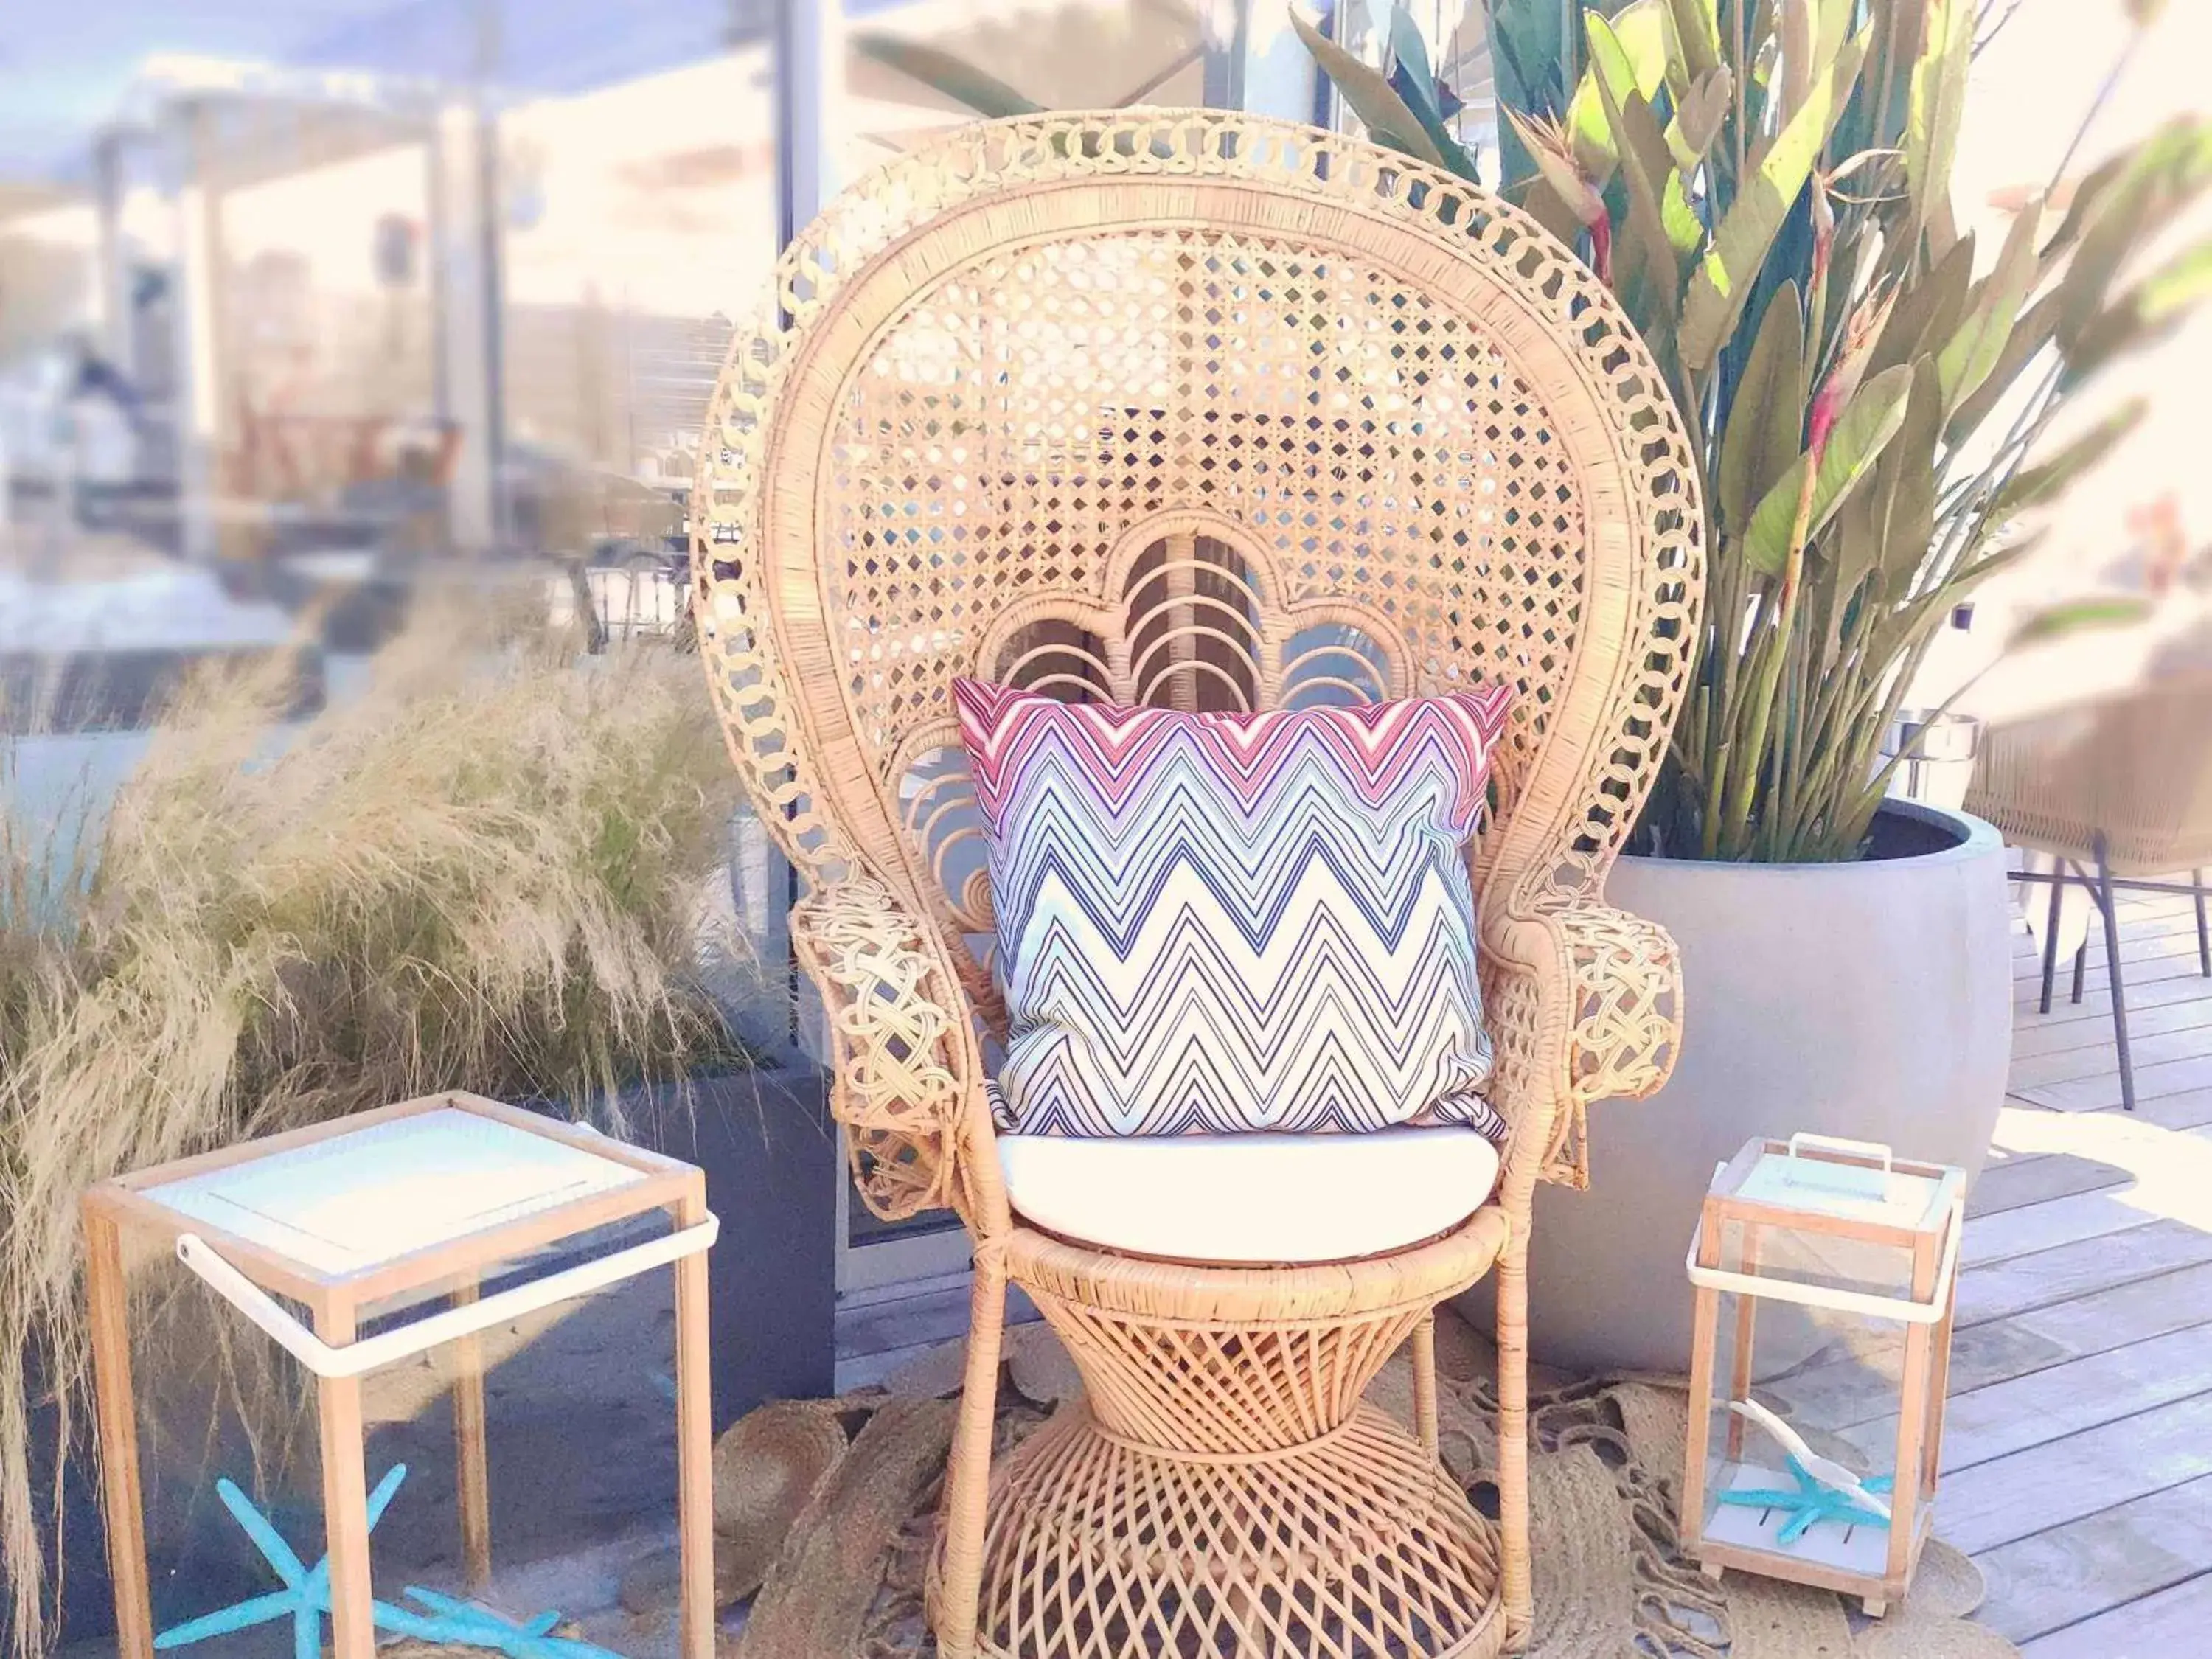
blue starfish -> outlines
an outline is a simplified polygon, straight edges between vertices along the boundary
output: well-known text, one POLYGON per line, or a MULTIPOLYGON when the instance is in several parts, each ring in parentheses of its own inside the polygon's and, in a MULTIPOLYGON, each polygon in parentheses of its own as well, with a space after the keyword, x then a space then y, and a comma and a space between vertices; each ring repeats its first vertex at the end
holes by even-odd
POLYGON ((543 1613, 526 1621, 511 1621, 487 1607, 419 1587, 409 1586, 403 1594, 428 1609, 434 1617, 424 1617, 400 1610, 379 1608, 404 1622, 388 1626, 431 1640, 494 1649, 514 1659, 622 1659, 621 1656, 587 1642, 550 1634, 562 1618, 557 1610, 543 1613))
MULTIPOLYGON (((1794 1545, 1813 1525, 1826 1520, 1842 1524, 1887 1527, 1887 1517, 1852 1502, 1850 1498, 1811 1476, 1794 1455, 1785 1455, 1785 1465, 1796 1485, 1795 1490, 1765 1489, 1729 1491, 1717 1496, 1720 1504, 1784 1510, 1790 1516, 1778 1534, 1777 1541, 1784 1546, 1794 1545)), ((1862 1483, 1866 1492, 1881 1496, 1892 1491, 1893 1478, 1885 1476, 1862 1483)))
MULTIPOLYGON (((321 1659, 321 1619, 331 1611, 330 1568, 327 1554, 311 1570, 240 1488, 226 1478, 216 1480, 216 1494, 247 1536, 253 1541, 285 1588, 247 1599, 163 1631, 153 1641, 156 1650, 168 1650, 289 1617, 294 1621, 295 1659, 321 1659)), ((367 1498, 368 1526, 372 1533, 406 1475, 406 1466, 399 1463, 386 1473, 367 1498)))
MULTIPOLYGON (((219 1479, 216 1494, 282 1581, 284 1589, 247 1599, 172 1627, 155 1637, 154 1647, 166 1650, 289 1617, 294 1620, 295 1659, 321 1659, 321 1620, 332 1608, 328 1557, 310 1570, 269 1521, 234 1482, 219 1479)), ((511 1621, 486 1607, 411 1585, 403 1594, 428 1610, 426 1614, 372 1599, 372 1621, 377 1628, 427 1641, 488 1648, 515 1659, 622 1659, 619 1656, 588 1643, 550 1634, 562 1617, 557 1611, 544 1612, 525 1622, 511 1621)), ((406 1476, 406 1466, 399 1463, 386 1473, 367 1498, 368 1528, 373 1532, 406 1476)))

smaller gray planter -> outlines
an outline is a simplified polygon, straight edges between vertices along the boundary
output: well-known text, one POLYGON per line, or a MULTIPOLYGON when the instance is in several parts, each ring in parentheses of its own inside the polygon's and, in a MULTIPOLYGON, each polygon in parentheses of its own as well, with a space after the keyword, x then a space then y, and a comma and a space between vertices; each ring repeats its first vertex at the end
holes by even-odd
MULTIPOLYGON (((1622 858, 1611 875, 1608 902, 1666 926, 1681 950, 1686 995, 1684 1044, 1670 1083, 1650 1101, 1599 1103, 1589 1109, 1591 1189, 1539 1189, 1531 1254, 1531 1344, 1537 1359, 1577 1370, 1687 1372, 1692 1299, 1683 1261, 1713 1170, 1753 1136, 1809 1132, 1889 1144, 1899 1156, 1981 1169, 2004 1096, 2010 1048, 2011 987, 2009 916, 2003 844, 1992 826, 1962 814, 1899 800, 1878 817, 1873 859, 1846 864, 1750 865, 1622 858)), ((1790 1344, 1763 1329, 1759 1358, 1764 1375, 1791 1364, 1790 1344)), ((1477 1291, 1475 1310, 1487 1318, 1487 1291, 1477 1291)))

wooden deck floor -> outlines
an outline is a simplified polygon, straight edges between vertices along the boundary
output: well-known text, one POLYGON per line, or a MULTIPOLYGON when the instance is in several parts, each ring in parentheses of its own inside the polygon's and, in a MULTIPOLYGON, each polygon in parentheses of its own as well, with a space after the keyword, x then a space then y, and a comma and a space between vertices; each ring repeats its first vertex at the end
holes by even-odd
POLYGON ((2139 1659, 2212 1653, 2212 981, 2200 975, 2197 923, 2187 899, 2142 895, 2123 904, 2120 933, 2139 1109, 2123 1114, 2101 937, 2093 922, 2084 999, 2071 1004, 2063 964, 2051 1012, 2038 1013, 2039 965, 2026 933, 2018 935, 2011 1091, 1989 1167, 1969 1201, 1939 1515, 1939 1531, 1981 1562, 1990 1591, 1980 1618, 2020 1644, 2027 1659, 2139 1659))

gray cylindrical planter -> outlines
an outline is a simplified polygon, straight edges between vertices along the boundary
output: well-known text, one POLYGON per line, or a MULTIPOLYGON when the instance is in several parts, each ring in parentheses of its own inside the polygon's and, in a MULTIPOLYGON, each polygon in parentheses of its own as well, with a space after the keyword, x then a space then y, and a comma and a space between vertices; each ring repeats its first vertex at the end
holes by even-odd
MULTIPOLYGON (((1685 970, 1686 1029, 1678 1065, 1668 1086, 1650 1101, 1599 1103, 1589 1110, 1592 1187, 1585 1194, 1547 1187, 1538 1193, 1531 1257, 1531 1343, 1537 1359, 1578 1370, 1635 1369, 1681 1374, 1688 1370, 1692 1303, 1683 1261, 1713 1169, 1753 1136, 1807 1131, 1889 1144, 1899 1156, 1981 1169, 2004 1096, 2009 1054, 2011 1000, 2009 918, 2002 842, 1992 827, 1973 817, 1914 803, 1892 802, 1876 823, 1876 858, 1848 864, 1757 866, 1623 858, 1610 878, 1608 902, 1663 924, 1679 942, 1685 970)), ((1792 1356, 1761 1330, 1761 1372, 1785 1368, 1792 1356)))

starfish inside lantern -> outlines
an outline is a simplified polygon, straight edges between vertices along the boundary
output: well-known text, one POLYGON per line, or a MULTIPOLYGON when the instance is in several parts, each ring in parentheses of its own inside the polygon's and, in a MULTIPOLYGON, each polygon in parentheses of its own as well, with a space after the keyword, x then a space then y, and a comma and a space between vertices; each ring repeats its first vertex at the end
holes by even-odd
POLYGON ((1720 1504, 1783 1511, 1789 1516, 1776 1536, 1784 1547, 1794 1544, 1815 1524, 1826 1520, 1840 1524, 1888 1527, 1893 1516, 1885 1498, 1893 1487, 1891 1476, 1864 1480, 1839 1463, 1814 1453, 1796 1430, 1765 1407, 1748 1400, 1729 1401, 1730 1409, 1762 1429, 1784 1448, 1785 1467, 1794 1483, 1793 1488, 1735 1489, 1717 1495, 1720 1504))
MULTIPOLYGON (((310 1568, 234 1482, 218 1479, 216 1494, 283 1583, 282 1589, 254 1596, 164 1630, 153 1640, 155 1650, 170 1650, 283 1619, 293 1620, 295 1659, 322 1659, 322 1620, 332 1609, 328 1556, 310 1568)), ((510 1620, 485 1607, 410 1585, 402 1594, 428 1611, 420 1613, 372 1599, 372 1619, 376 1628, 426 1641, 484 1647, 515 1659, 621 1659, 620 1656, 586 1642, 552 1634, 562 1620, 559 1612, 545 1612, 526 1621, 510 1620)), ((406 1476, 405 1464, 391 1468, 367 1498, 368 1528, 372 1534, 406 1476)))

